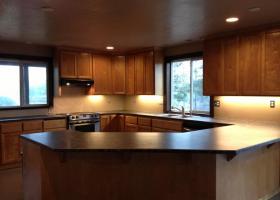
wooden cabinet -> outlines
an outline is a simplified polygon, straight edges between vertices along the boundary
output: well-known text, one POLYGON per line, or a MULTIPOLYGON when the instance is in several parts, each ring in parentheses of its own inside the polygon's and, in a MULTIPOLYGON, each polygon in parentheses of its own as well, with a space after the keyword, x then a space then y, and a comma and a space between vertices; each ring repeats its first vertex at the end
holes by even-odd
POLYGON ((126 90, 125 83, 126 85, 125 78, 125 73, 126 75, 125 66, 125 57, 123 56, 114 56, 112 59, 112 80, 113 94, 125 94, 126 90))
POLYGON ((152 119, 149 117, 138 117, 138 125, 144 126, 148 126, 151 127, 151 123, 152 119))
POLYGON ((141 132, 152 132, 152 127, 150 126, 146 126, 138 125, 138 131, 141 132))
POLYGON ((264 64, 262 72, 262 93, 266 95, 280 95, 280 42, 280 28, 279 30, 267 31, 265 34, 264 55, 264 64))
POLYGON ((239 80, 240 94, 243 95, 260 95, 261 91, 261 78, 262 56, 262 49, 263 33, 246 33, 248 34, 243 34, 240 36, 239 45, 239 80))
POLYGON ((156 127, 157 128, 159 128, 156 130, 163 129, 167 131, 183 131, 183 122, 178 120, 173 120, 157 119, 152 119, 152 126, 154 131, 156 127))
POLYGON ((239 70, 238 63, 238 37, 234 36, 223 39, 223 57, 222 55, 223 60, 222 65, 223 71, 220 72, 223 73, 223 94, 230 95, 237 95, 238 93, 238 68, 239 70))
POLYGON ((204 59, 203 74, 203 91, 204 95, 215 95, 222 94, 223 90, 223 84, 224 80, 223 73, 223 64, 222 66, 223 60, 223 51, 222 40, 218 39, 214 39, 216 40, 210 40, 205 42, 204 47, 204 54, 203 61, 204 59))
POLYGON ((124 117, 123 115, 119 115, 116 114, 112 115, 101 115, 100 118, 100 131, 107 132, 115 132, 124 131, 124 117))
POLYGON ((279 96, 280 94, 280 43, 280 29, 275 29, 273 30, 244 33, 234 36, 224 38, 209 40, 205 42, 204 55, 204 95, 217 95, 221 96, 226 95, 236 95, 240 96, 244 95, 257 96, 279 96))
POLYGON ((134 95, 135 93, 135 59, 134 55, 130 55, 126 57, 126 85, 125 83, 126 89, 126 94, 129 95, 134 95))
POLYGON ((67 126, 66 123, 66 119, 52 119, 48 120, 45 120, 43 123, 43 130, 46 131, 59 131, 66 130, 67 126))
POLYGON ((93 58, 93 69, 94 89, 94 94, 112 94, 112 69, 111 58, 110 56, 102 55, 94 55, 93 58))
POLYGON ((63 78, 76 78, 76 54, 75 52, 63 51, 61 52, 60 53, 60 77, 63 78))
POLYGON ((153 52, 144 52, 146 53, 136 54, 135 57, 135 94, 141 95, 151 95, 155 93, 155 76, 154 61, 154 57, 153 52))
POLYGON ((155 72, 154 57, 154 53, 152 52, 147 52, 145 55, 145 76, 144 74, 145 83, 144 94, 149 95, 154 95, 155 93, 155 72))
POLYGON ((137 132, 138 130, 138 125, 134 124, 125 123, 125 131, 128 132, 137 132))
POLYGON ((14 163, 20 161, 21 156, 20 155, 20 141, 19 136, 22 132, 22 123, 20 122, 6 122, 8 123, 3 123, 0 125, 1 129, 1 164, 5 164, 14 163))
POLYGON ((78 53, 76 54, 77 58, 77 67, 76 65, 77 71, 77 77, 81 79, 92 79, 92 55, 89 53, 85 53, 81 52, 83 53, 78 53))
POLYGON ((23 133, 31 133, 42 132, 43 130, 43 121, 41 120, 32 120, 28 121, 23 121, 22 125, 23 129, 23 133))
POLYGON ((144 94, 145 92, 145 80, 144 76, 145 70, 145 54, 138 54, 136 55, 135 56, 135 94, 139 94, 137 95, 144 94))
POLYGON ((92 57, 90 53, 79 52, 71 51, 61 51, 60 54, 60 77, 63 78, 71 78, 88 79, 92 79, 92 57))

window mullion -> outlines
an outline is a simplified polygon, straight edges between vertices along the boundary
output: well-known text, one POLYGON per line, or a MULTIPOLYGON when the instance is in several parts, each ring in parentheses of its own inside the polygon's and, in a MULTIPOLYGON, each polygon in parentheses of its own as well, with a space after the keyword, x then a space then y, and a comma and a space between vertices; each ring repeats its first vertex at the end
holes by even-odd
POLYGON ((192 103, 193 105, 192 99, 193 101, 192 97, 193 99, 193 60, 190 60, 190 108, 189 112, 191 115, 193 110, 193 106, 192 103))

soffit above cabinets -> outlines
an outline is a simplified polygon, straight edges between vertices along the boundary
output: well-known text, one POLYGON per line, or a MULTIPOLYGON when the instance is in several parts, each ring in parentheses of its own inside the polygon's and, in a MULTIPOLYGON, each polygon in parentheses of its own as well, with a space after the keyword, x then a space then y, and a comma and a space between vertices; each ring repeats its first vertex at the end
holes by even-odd
POLYGON ((208 35, 226 31, 230 31, 246 27, 279 22, 279 14, 280 0, 252 0, 248 1, 240 0, 231 1, 219 0, 127 0, 107 1, 109 0, 85 0, 81 1, 73 0, 49 0, 45 1, 31 0, 4 0, 0 2, 0 40, 6 40, 37 44, 68 46, 72 46, 86 48, 93 48, 99 50, 104 50, 107 45, 113 45, 117 51, 127 51, 132 49, 136 49, 150 47, 162 47, 184 43, 190 40, 198 40, 208 35), (226 24, 224 19, 230 16, 237 16, 241 19, 235 24, 226 24), (247 9, 260 6, 261 10, 257 12, 251 12, 247 9))

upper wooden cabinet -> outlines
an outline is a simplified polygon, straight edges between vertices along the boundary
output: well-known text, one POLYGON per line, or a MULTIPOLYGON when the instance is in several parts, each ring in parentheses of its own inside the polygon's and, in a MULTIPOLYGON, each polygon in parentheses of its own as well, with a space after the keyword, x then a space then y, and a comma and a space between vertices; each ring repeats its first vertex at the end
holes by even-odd
POLYGON ((112 59, 112 82, 113 94, 125 94, 126 90, 125 83, 125 76, 126 72, 125 69, 125 57, 123 56, 114 56, 112 59))
POLYGON ((144 94, 149 95, 154 95, 155 93, 155 72, 154 57, 154 53, 152 52, 147 52, 145 55, 145 77, 144 75, 145 81, 144 94))
POLYGON ((154 56, 153 52, 147 52, 135 55, 135 94, 142 95, 151 95, 155 94, 155 73, 154 60, 154 56))
POLYGON ((273 31, 269 31, 265 33, 264 58, 264 64, 262 72, 262 93, 266 95, 280 95, 280 29, 273 31))
POLYGON ((262 43, 263 33, 246 33, 248 34, 244 34, 240 35, 239 44, 239 82, 240 94, 243 95, 260 95, 261 89, 261 78, 262 56, 262 43))
POLYGON ((73 78, 88 79, 92 79, 92 57, 90 53, 77 52, 67 51, 60 51, 60 77, 63 78, 73 78))
POLYGON ((139 54, 135 55, 135 94, 144 94, 145 88, 145 82, 144 84, 145 78, 145 54, 141 53, 143 54, 139 54))
POLYGON ((209 40, 205 42, 204 55, 204 95, 236 95, 240 96, 244 95, 257 96, 268 96, 266 95, 275 96, 280 95, 280 30, 269 30, 271 31, 266 31, 243 33, 236 36, 232 36, 224 38, 209 40))
POLYGON ((126 94, 129 95, 134 95, 135 93, 135 57, 134 55, 130 55, 126 57, 126 79, 125 77, 126 82, 125 87, 126 85, 126 94))
POLYGON ((93 55, 93 69, 94 89, 94 94, 112 94, 112 69, 111 56, 101 55, 93 55))
POLYGON ((217 40, 210 40, 205 42, 204 49, 204 64, 203 73, 204 77, 203 82, 203 91, 205 95, 214 95, 221 94, 223 91, 223 84, 224 80, 223 75, 223 51, 222 40, 215 39, 217 40))

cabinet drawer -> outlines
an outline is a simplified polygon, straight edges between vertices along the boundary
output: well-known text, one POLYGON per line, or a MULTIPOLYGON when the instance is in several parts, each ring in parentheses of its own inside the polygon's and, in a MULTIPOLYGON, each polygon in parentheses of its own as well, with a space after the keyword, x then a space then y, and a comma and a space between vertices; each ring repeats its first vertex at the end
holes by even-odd
POLYGON ((160 128, 170 130, 178 131, 182 131, 183 127, 183 123, 182 121, 166 120, 156 119, 152 119, 152 127, 155 128, 160 128))
POLYGON ((125 123, 136 124, 137 124, 137 116, 125 116, 125 123))
POLYGON ((171 130, 160 128, 153 127, 152 130, 152 132, 173 132, 171 130))
POLYGON ((151 126, 151 118, 145 117, 138 117, 138 125, 149 126, 151 126))
POLYGON ((125 131, 130 132, 137 132, 138 130, 138 126, 134 124, 132 124, 126 123, 125 126, 125 131))
POLYGON ((138 131, 141 132, 141 131, 144 132, 151 132, 152 130, 153 129, 149 126, 142 126, 138 125, 138 131))
POLYGON ((9 122, 7 123, 2 123, 1 126, 1 133, 8 133, 21 132, 22 130, 22 123, 20 122, 9 122))
POLYGON ((26 133, 30 131, 31 132, 38 131, 42 131, 43 129, 43 121, 41 120, 36 120, 32 121, 24 121, 23 124, 23 131, 26 133))
POLYGON ((58 120, 45 120, 44 123, 44 130, 51 129, 62 128, 66 128, 66 120, 64 119, 60 119, 58 120))

